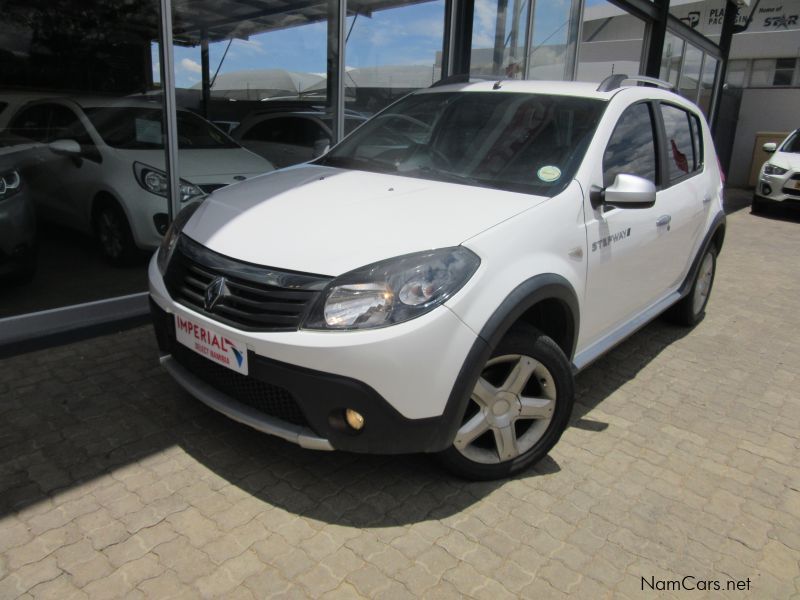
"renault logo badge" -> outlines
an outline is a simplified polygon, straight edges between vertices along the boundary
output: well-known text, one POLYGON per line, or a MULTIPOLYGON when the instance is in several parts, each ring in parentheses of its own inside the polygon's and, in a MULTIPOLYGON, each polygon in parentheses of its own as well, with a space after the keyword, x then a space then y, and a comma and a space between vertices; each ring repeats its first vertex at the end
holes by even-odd
POLYGON ((215 306, 229 294, 229 291, 225 277, 216 277, 206 288, 204 298, 204 307, 206 311, 212 311, 215 306))

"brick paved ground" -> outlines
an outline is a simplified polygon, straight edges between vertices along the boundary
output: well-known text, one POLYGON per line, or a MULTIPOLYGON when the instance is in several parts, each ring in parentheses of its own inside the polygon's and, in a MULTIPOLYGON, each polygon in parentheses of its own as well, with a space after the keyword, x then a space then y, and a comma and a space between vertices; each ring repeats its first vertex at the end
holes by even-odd
POLYGON ((157 366, 155 342, 148 327, 3 360, 0 367, 0 597, 74 598, 319 597, 453 598, 642 597, 641 578, 750 579, 752 598, 785 598, 800 595, 800 340, 799 218, 763 218, 742 210, 732 214, 708 316, 693 332, 654 322, 578 378, 579 401, 572 424, 551 456, 531 472, 507 482, 467 483, 449 477, 422 457, 372 457, 306 451, 248 430, 210 411, 178 389, 157 366))

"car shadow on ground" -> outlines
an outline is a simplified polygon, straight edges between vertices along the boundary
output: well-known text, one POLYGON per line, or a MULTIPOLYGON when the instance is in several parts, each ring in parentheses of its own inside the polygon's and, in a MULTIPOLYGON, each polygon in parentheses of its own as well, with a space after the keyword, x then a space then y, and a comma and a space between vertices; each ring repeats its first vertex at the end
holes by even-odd
POLYGON ((800 204, 794 204, 792 205, 777 205, 765 207, 761 212, 753 215, 754 217, 787 222, 800 223, 800 204))
MULTIPOLYGON (((377 456, 307 451, 235 424, 215 413, 209 412, 202 417, 203 428, 222 431, 211 448, 206 440, 193 439, 191 443, 181 442, 184 449, 221 477, 267 503, 293 513, 325 522, 355 527, 386 527, 448 517, 461 511, 479 499, 506 485, 507 481, 465 482, 450 475, 428 455, 377 456)), ((644 368, 668 346, 692 330, 657 320, 641 330, 579 375, 576 382, 576 402, 569 426, 602 434, 608 424, 585 416, 644 368)), ((549 455, 533 468, 512 479, 533 480, 560 472, 558 463, 549 455)))
MULTIPOLYGON (((0 517, 66 492, 77 492, 100 477, 119 476, 122 467, 145 468, 149 459, 166 460, 158 454, 179 447, 195 460, 186 473, 194 483, 205 478, 216 490, 231 484, 269 505, 324 522, 363 528, 406 524, 455 515, 487 495, 508 485, 508 481, 464 482, 448 474, 426 455, 378 456, 306 450, 255 431, 214 412, 179 388, 157 365, 155 341, 147 329, 138 329, 71 345, 6 358, 0 373, 0 418, 5 422, 0 434, 0 517)), ((607 424, 586 415, 688 331, 656 320, 577 376, 577 401, 570 426, 602 434, 607 424)), ((536 466, 514 478, 527 483, 559 473, 560 466, 548 456, 536 466)), ((164 475, 164 484, 172 486, 170 475, 164 475)))

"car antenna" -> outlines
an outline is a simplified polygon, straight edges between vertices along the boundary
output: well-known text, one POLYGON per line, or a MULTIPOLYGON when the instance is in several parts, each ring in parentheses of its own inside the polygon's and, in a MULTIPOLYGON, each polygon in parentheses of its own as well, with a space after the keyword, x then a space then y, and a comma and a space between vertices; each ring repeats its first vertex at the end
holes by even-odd
POLYGON ((503 81, 503 79, 499 79, 493 84, 493 88, 491 89, 496 90, 501 89, 501 85, 503 81))

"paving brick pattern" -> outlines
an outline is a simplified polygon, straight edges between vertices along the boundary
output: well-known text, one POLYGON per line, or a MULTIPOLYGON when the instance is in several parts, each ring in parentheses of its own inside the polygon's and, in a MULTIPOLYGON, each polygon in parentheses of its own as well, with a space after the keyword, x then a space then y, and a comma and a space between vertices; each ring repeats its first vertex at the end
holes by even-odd
POLYGON ((722 581, 750 579, 750 591, 722 593, 727 597, 784 598, 800 596, 800 269, 800 219, 755 217, 744 209, 732 214, 707 318, 691 332, 656 321, 578 377, 578 403, 571 426, 550 456, 530 472, 505 482, 469 483, 449 477, 424 457, 378 457, 306 451, 250 430, 210 411, 181 391, 157 365, 153 335, 147 327, 2 360, 0 371, 0 598, 338 598, 474 598, 643 597, 642 577, 665 581, 689 577, 722 581))

